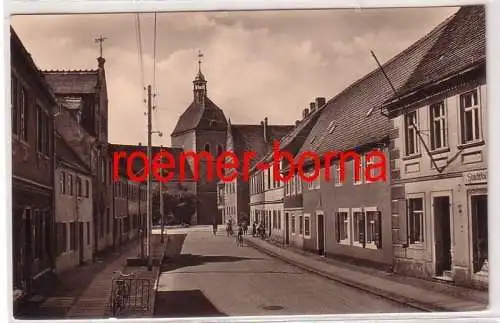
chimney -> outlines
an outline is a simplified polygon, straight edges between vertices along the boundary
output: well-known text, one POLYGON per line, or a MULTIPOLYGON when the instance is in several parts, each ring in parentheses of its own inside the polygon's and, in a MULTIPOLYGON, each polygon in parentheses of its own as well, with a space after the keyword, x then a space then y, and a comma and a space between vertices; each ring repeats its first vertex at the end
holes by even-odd
POLYGON ((325 106, 326 101, 324 97, 317 97, 315 100, 316 105, 317 109, 320 109, 324 104, 325 106))
POLYGON ((267 144, 268 142, 268 119, 269 118, 265 117, 263 123, 262 121, 263 128, 263 132, 264 140, 267 144))
POLYGON ((303 110, 303 119, 305 119, 309 114, 309 109, 307 108, 303 110))
POLYGON ((314 113, 316 109, 315 102, 310 102, 310 113, 314 113))
POLYGON ((102 69, 103 68, 104 68, 105 59, 102 57, 98 57, 97 59, 98 63, 98 67, 102 69))

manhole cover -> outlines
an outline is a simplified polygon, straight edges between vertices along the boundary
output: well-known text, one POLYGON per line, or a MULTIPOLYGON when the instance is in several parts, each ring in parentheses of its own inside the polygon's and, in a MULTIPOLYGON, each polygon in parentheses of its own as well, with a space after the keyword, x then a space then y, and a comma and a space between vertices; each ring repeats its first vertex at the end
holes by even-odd
POLYGON ((284 309, 284 307, 279 305, 271 305, 267 306, 263 306, 263 309, 268 310, 274 311, 276 310, 280 310, 284 309))

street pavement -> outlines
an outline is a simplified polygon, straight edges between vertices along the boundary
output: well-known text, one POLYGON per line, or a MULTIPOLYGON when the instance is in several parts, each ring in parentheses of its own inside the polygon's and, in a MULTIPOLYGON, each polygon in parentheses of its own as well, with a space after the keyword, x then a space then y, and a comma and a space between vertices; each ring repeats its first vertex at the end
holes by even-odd
POLYGON ((248 246, 238 247, 234 238, 227 238, 220 228, 217 236, 212 236, 209 226, 168 230, 169 235, 186 235, 180 254, 169 258, 165 264, 159 279, 156 298, 155 317, 220 316, 290 315, 388 313, 405 313, 418 311, 417 310, 336 282, 285 263, 248 246))

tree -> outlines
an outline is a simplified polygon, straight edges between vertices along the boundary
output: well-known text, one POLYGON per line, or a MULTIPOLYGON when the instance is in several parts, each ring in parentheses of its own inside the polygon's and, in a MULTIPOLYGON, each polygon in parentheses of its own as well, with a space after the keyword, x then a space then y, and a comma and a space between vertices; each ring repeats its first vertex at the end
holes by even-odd
MULTIPOLYGON (((175 207, 179 204, 179 200, 177 196, 172 194, 168 191, 163 193, 163 211, 166 221, 170 213, 174 212, 175 207)), ((153 213, 152 218, 153 216, 153 224, 161 224, 160 198, 160 194, 158 193, 153 195, 152 203, 153 213)))
POLYGON ((179 194, 179 202, 174 210, 174 214, 181 224, 182 223, 191 224, 191 219, 196 210, 197 200, 197 196, 191 192, 185 191, 179 194))
MULTIPOLYGON (((169 220, 169 215, 173 214, 175 223, 179 224, 183 223, 190 224, 192 215, 196 212, 197 199, 196 195, 186 190, 183 190, 177 194, 170 191, 163 191, 163 210, 166 222, 169 220)), ((158 193, 153 195, 152 203, 153 211, 153 224, 161 224, 160 199, 160 194, 158 193)))

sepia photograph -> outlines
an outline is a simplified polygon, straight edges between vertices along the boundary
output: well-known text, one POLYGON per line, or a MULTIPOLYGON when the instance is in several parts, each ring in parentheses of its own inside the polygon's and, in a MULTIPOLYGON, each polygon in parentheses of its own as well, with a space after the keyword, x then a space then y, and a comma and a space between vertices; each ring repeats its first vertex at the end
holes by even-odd
POLYGON ((482 311, 488 309, 488 117, 486 79, 486 7, 482 6, 445 7, 279 10, 13 15, 10 21, 10 68, 12 172, 12 306, 15 319, 202 318, 264 316, 482 311))

